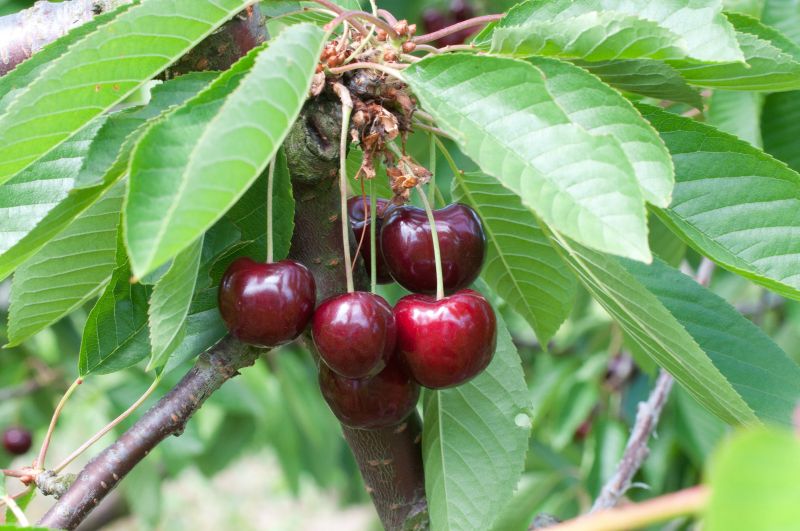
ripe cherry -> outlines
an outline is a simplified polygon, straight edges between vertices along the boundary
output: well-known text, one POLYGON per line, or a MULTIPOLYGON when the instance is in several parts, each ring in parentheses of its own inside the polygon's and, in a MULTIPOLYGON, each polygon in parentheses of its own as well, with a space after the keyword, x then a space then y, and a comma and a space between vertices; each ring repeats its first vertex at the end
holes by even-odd
POLYGON ((374 375, 383 369, 394 352, 396 336, 395 322, 391 306, 380 296, 366 292, 354 292, 330 298, 320 304, 315 312, 312 322, 313 338, 321 358, 330 369, 342 376, 349 378, 362 378, 374 375))
MULTIPOLYGON (((363 258, 367 273, 371 272, 370 258, 371 254, 370 227, 371 223, 369 206, 370 202, 368 197, 366 212, 364 201, 361 196, 353 196, 348 201, 348 208, 350 224, 357 243, 361 240, 362 232, 365 231, 360 253, 363 258)), ((378 284, 385 284, 393 281, 386 265, 384 257, 378 244, 376 259, 376 279, 378 284)), ((377 198, 376 225, 376 236, 380 237, 383 219, 391 205, 387 199, 377 198)))
POLYGON ((271 263, 260 263, 247 258, 239 258, 230 265, 223 276, 218 292, 220 312, 231 334, 244 342, 263 347, 274 347, 290 341, 298 336, 305 328, 311 319, 316 301, 316 290, 314 278, 310 271, 300 263, 290 260, 271 263))
POLYGON ((3 435, 3 446, 10 454, 17 455, 25 454, 31 447, 32 443, 32 436, 29 430, 19 427, 11 427, 6 430, 3 435))
MULTIPOLYGON (((436 292, 436 273, 431 229, 425 210, 409 205, 394 209, 384 222, 381 234, 382 251, 388 267, 394 279, 409 291, 428 294, 436 292)), ((445 292, 451 293, 468 286, 478 277, 485 255, 485 235, 480 219, 473 209, 463 204, 453 204, 434 212, 441 253, 443 278, 445 292)))
POLYGON ((431 296, 413 294, 400 299, 394 309, 397 328, 397 353, 404 361, 414 379, 423 386, 434 389, 452 387, 468 381, 486 368, 493 357, 496 345, 496 318, 490 303, 479 293, 472 290, 463 290, 437 301, 431 296))
POLYGON ((406 418, 414 409, 420 393, 420 388, 406 372, 397 358, 393 358, 383 370, 373 377, 364 379, 348 379, 337 374, 324 364, 320 364, 319 382, 322 394, 335 416, 345 425, 352 428, 373 429, 396 425, 406 418))
POLYGON ((456 22, 464 21, 474 17, 475 15, 475 11, 471 4, 466 0, 452 0, 450 4, 450 14, 456 22))
POLYGON ((423 28, 426 33, 432 33, 440 30, 444 28, 448 25, 448 19, 439 9, 429 8, 423 13, 422 18, 423 28))

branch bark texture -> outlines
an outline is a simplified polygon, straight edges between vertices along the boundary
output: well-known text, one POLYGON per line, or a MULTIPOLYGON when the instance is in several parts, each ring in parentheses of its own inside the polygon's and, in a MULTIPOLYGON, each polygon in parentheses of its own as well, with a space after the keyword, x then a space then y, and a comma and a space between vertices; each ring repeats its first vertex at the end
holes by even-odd
POLYGON ((39 522, 40 526, 70 530, 76 528, 99 503, 119 482, 138 463, 158 444, 170 435, 180 435, 191 416, 200 408, 207 398, 227 381, 238 374, 239 369, 252 365, 260 355, 261 351, 227 337, 201 356, 195 365, 174 388, 146 413, 114 443, 103 451, 82 470, 73 484, 39 522))
POLYGON ((0 18, 0 76, 4 75, 45 45, 65 35, 68 31, 89 21, 95 16, 132 2, 132 0, 71 0, 64 2, 37 1, 31 8, 0 18))

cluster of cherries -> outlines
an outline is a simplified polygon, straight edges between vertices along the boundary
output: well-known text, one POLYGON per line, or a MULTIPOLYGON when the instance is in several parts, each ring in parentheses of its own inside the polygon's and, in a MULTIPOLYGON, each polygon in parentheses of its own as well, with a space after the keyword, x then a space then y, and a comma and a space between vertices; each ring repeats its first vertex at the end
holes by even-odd
MULTIPOLYGON (((270 348, 293 340, 311 323, 313 340, 321 358, 319 380, 322 394, 339 421, 353 428, 378 428, 400 423, 415 407, 421 386, 439 390, 464 383, 483 371, 492 359, 496 344, 496 320, 492 307, 480 293, 466 288, 477 278, 485 256, 485 237, 481 221, 470 207, 457 203, 433 212, 439 244, 444 296, 436 299, 437 283, 433 236, 426 212, 412 205, 394 206, 382 199, 376 201, 376 232, 380 246, 376 253, 376 279, 381 283, 395 281, 413 293, 400 299, 394 308, 378 294, 358 291, 331 297, 315 308, 315 281, 307 267, 292 260, 261 264, 245 257, 235 260, 224 274, 219 293, 219 310, 232 335, 245 342, 270 348)), ((371 219, 368 202, 359 196, 349 199, 350 224, 357 237, 370 230, 371 219)), ((369 256, 369 238, 365 238, 364 255, 369 256)))
MULTIPOLYGON (((425 33, 433 33, 443 29, 453 24, 467 20, 475 16, 475 11, 467 0, 451 0, 448 11, 444 11, 434 8, 427 9, 422 16, 422 22, 425 33)), ((462 44, 477 31, 474 27, 456 32, 441 38, 436 44, 439 46, 444 46, 462 44)))
POLYGON ((30 431, 21 427, 11 427, 4 431, 2 440, 3 442, 3 446, 7 452, 13 455, 20 455, 24 454, 30 450, 32 443, 32 436, 30 431))

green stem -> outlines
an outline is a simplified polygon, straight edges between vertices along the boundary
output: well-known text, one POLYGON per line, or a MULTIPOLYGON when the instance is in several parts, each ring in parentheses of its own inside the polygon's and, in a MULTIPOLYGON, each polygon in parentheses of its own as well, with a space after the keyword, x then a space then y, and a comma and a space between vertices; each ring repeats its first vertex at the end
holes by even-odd
POLYGON ((273 158, 269 165, 268 172, 267 195, 267 263, 272 263, 274 258, 273 217, 273 200, 274 174, 276 162, 276 158, 273 158))
POLYGON ((350 229, 349 224, 347 204, 348 187, 347 178, 347 167, 346 160, 350 118, 353 107, 352 100, 348 90, 340 83, 336 83, 333 88, 340 99, 342 104, 342 121, 339 156, 340 160, 339 169, 340 173, 339 177, 341 210, 340 214, 341 220, 343 250, 345 267, 346 281, 348 293, 354 293, 354 286, 350 248, 349 235, 350 229))
POLYGON ((59 402, 54 412, 46 435, 36 461, 35 461, 32 468, 44 470, 45 468, 45 460, 49 445, 58 419, 66 403, 70 397, 83 382, 83 379, 79 377, 71 384, 59 402))
POLYGON ((426 212, 431 229, 433 245, 436 276, 436 299, 441 300, 444 296, 443 277, 441 255, 438 234, 432 208, 425 193, 420 187, 416 187, 426 212))
POLYGON ((377 209, 375 188, 373 180, 370 180, 370 239, 371 243, 370 252, 370 272, 371 292, 376 294, 377 286, 377 275, 376 271, 377 267, 377 247, 378 243, 376 237, 376 225, 377 209))
POLYGON ((435 136, 432 132, 429 136, 429 170, 431 173, 431 178, 429 182, 429 201, 433 204, 435 204, 436 194, 437 189, 436 184, 436 158, 437 160, 435 136))

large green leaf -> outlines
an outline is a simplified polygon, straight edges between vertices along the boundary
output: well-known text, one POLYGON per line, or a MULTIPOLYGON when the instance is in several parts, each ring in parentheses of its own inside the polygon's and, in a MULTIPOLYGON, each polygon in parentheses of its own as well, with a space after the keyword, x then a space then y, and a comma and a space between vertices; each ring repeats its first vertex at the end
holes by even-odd
POLYGON ((707 122, 717 128, 740 138, 759 148, 763 146, 760 124, 763 99, 759 93, 745 92, 721 91, 717 90, 711 96, 707 113, 707 122))
POLYGON ((78 364, 79 374, 84 377, 90 374, 106 374, 118 371, 136 364, 148 356, 150 349, 148 337, 148 305, 149 287, 130 282, 131 270, 121 237, 117 237, 118 244, 116 251, 116 265, 109 283, 89 314, 84 328, 78 364))
POLYGON ((176 256, 169 269, 154 286, 150 302, 148 317, 150 330, 151 356, 150 367, 157 367, 163 365, 170 353, 175 349, 183 331, 195 290, 203 245, 202 237, 176 256))
MULTIPOLYGON (((421 60, 403 72, 426 110, 434 115, 439 126, 452 135, 459 147, 479 165, 483 171, 520 196, 524 205, 536 211, 547 223, 578 241, 605 251, 641 260, 650 260, 643 195, 635 178, 634 170, 617 140, 607 135, 594 135, 573 120, 558 104, 541 70, 529 63, 507 58, 461 54, 449 54, 421 60)), ((591 83, 601 85, 599 80, 591 77, 591 83)))
POLYGON ((721 265, 788 297, 800 298, 800 175, 748 143, 701 123, 647 106, 639 106, 643 114, 658 130, 670 150, 676 169, 676 184, 673 203, 668 209, 657 211, 664 221, 690 245, 721 265))
POLYGON ((521 203, 518 197, 506 189, 494 179, 484 174, 457 174, 452 182, 453 199, 469 205, 477 212, 482 219, 488 240, 487 257, 481 275, 488 285, 530 324, 541 344, 546 345, 567 317, 574 301, 577 283, 574 275, 564 269, 563 262, 540 229, 534 216, 521 203))
POLYGON ((22 93, 27 86, 33 82, 50 63, 65 53, 69 46, 77 42, 96 30, 100 26, 106 24, 121 13, 129 9, 134 4, 126 4, 114 10, 95 17, 91 20, 74 28, 65 35, 45 46, 34 54, 27 60, 19 64, 10 72, 4 76, 0 77, 0 115, 4 112, 16 96, 22 93))
POLYGON ((27 89, 16 97, 0 120, 0 185, 80 130, 94 118, 122 101, 144 83, 166 68, 251 2, 244 0, 148 0, 132 7, 112 20, 99 31, 93 32, 75 44, 43 70, 27 89))
POLYGON ((590 293, 620 325, 627 335, 638 347, 672 375, 699 403, 728 423, 754 423, 758 420, 753 412, 691 336, 661 302, 614 258, 594 251, 569 240, 553 232, 550 240, 590 293))
POLYGON ((63 317, 88 300, 108 283, 115 265, 116 238, 124 190, 124 183, 118 183, 100 200, 78 217, 61 233, 16 271, 12 287, 8 329, 9 346, 16 345, 63 317))
POLYGON ((656 2, 645 0, 529 0, 512 9, 493 32, 492 51, 526 56, 535 55, 552 55, 598 61, 618 59, 670 59, 689 58, 701 61, 738 61, 743 58, 734 35, 734 31, 722 13, 721 1, 695 2, 688 0, 667 0, 656 2))
POLYGON ((596 136, 609 136, 617 140, 634 170, 645 200, 653 204, 664 207, 669 205, 674 184, 674 170, 668 151, 652 126, 644 120, 628 100, 606 85, 598 82, 591 74, 568 63, 546 58, 533 58, 529 60, 544 73, 547 88, 559 107, 569 116, 570 120, 596 136))
POLYGON ((746 61, 717 64, 674 62, 673 64, 690 83, 701 86, 734 90, 775 91, 800 89, 800 46, 791 41, 774 29, 762 24, 756 19, 745 15, 735 14, 727 14, 737 31, 736 35, 746 61))
POLYGON ((762 115, 761 132, 764 142, 764 150, 787 164, 796 171, 800 171, 800 91, 787 92, 770 94, 765 99, 762 115))
POLYGON ((794 409, 800 401, 800 367, 783 352, 762 330, 746 319, 725 301, 680 272, 657 260, 649 266, 624 259, 623 265, 642 285, 655 295, 689 333, 748 405, 762 420, 790 426, 794 409))
POLYGON ((800 46, 800 2, 797 0, 766 0, 762 13, 762 22, 776 28, 800 46))
POLYGON ((800 440, 790 431, 776 431, 757 430, 738 434, 720 449, 712 462, 709 473, 711 495, 703 528, 709 531, 787 531, 795 529, 800 521, 800 484, 797 480, 800 475, 800 440))
POLYGON ((516 487, 524 466, 530 432, 530 403, 522 369, 516 349, 502 319, 498 316, 498 343, 494 359, 484 372, 469 382, 456 388, 439 391, 426 391, 424 396, 423 449, 427 496, 432 530, 465 530, 488 529, 516 487))
POLYGON ((131 165, 131 181, 125 209, 126 238, 134 274, 141 277, 167 261, 196 239, 225 213, 246 191, 275 155, 305 101, 325 34, 318 27, 308 24, 298 24, 287 28, 256 57, 251 70, 244 74, 240 82, 230 86, 233 75, 224 75, 203 92, 169 117, 152 128, 137 146, 131 165))
MULTIPOLYGON (((38 181, 35 193, 37 200, 49 201, 37 205, 37 210, 47 210, 42 216, 32 216, 27 209, 23 220, 15 222, 26 228, 25 233, 0 239, 4 244, 15 243, 0 254, 0 279, 4 278, 88 208, 124 175, 127 170, 129 157, 136 140, 142 133, 149 119, 169 110, 171 106, 177 105, 204 87, 217 74, 213 73, 194 73, 164 83, 153 89, 151 100, 147 107, 113 114, 103 125, 94 139, 72 183, 60 183, 66 186, 86 186, 82 189, 73 189, 58 202, 50 202, 44 195, 40 195, 44 187, 38 181)), ((13 193, 14 186, 23 176, 47 164, 40 161, 0 188, 0 197, 5 197, 7 189, 13 193)), ((83 136, 81 132, 48 155, 46 159, 57 156, 83 136)), ((9 194, 10 211, 14 211, 22 200, 18 194, 9 194)), ((53 201, 61 195, 54 193, 53 201)), ((68 162, 61 158, 59 165, 68 162)))
POLYGON ((62 144, 41 160, 31 166, 0 188, 0 257, 16 245, 35 227, 45 218, 50 211, 64 199, 72 188, 93 140, 106 118, 102 118, 95 121, 77 135, 62 144))
POLYGON ((643 59, 639 60, 608 61, 600 62, 574 61, 577 65, 582 67, 617 89, 657 99, 664 99, 685 103, 702 110, 702 99, 697 89, 690 86, 677 70, 665 63, 660 61, 643 59))

